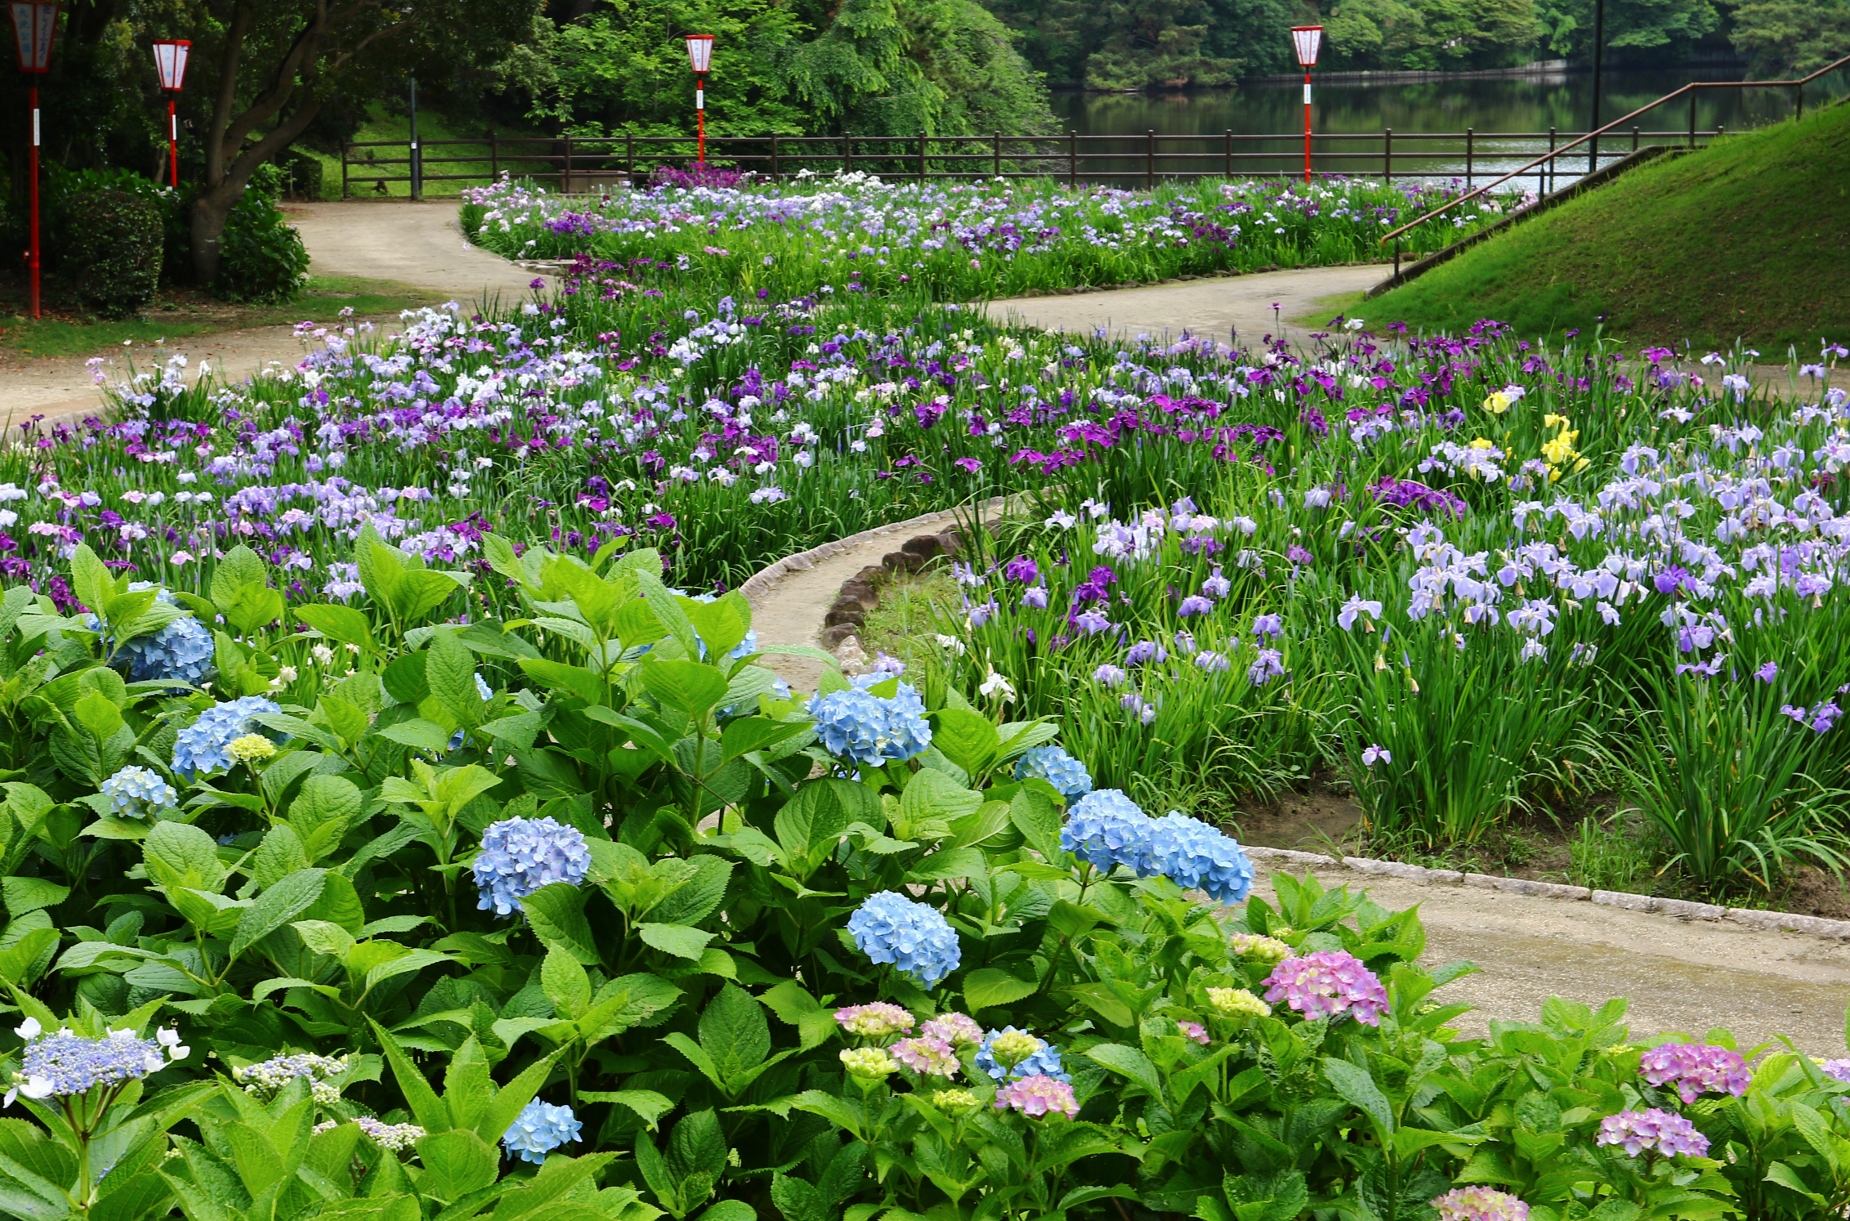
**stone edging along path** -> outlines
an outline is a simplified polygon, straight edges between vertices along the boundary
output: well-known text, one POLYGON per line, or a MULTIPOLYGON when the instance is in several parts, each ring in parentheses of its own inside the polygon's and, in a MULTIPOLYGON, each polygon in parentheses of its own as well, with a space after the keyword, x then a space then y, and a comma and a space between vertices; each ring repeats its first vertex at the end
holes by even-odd
MULTIPOLYGON (((833 653, 845 670, 859 670, 867 661, 857 637, 868 612, 878 607, 881 588, 895 576, 920 570, 933 558, 959 554, 964 548, 963 529, 969 522, 993 520, 1011 507, 1007 497, 996 497, 972 509, 946 510, 874 528, 782 558, 751 577, 740 590, 752 605, 760 643, 819 646, 833 653)), ((1274 869, 1293 866, 1318 871, 1341 869, 1367 877, 1390 878, 1430 887, 1467 887, 1564 902, 1584 902, 1630 912, 1668 916, 1681 921, 1723 922, 1758 931, 1796 933, 1850 943, 1850 921, 1689 901, 1516 878, 1421 867, 1397 862, 1249 845, 1243 848, 1252 859, 1274 869)), ((800 689, 813 690, 822 665, 812 660, 773 656, 766 661, 800 689)))

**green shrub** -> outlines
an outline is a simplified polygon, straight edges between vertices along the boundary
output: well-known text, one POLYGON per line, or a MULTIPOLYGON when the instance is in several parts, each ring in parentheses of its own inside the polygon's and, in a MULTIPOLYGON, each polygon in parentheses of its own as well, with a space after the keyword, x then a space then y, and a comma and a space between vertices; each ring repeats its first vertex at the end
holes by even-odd
POLYGON ((163 218, 161 208, 145 195, 121 190, 105 190, 81 195, 65 261, 74 279, 78 298, 84 307, 106 317, 126 317, 139 312, 151 301, 158 286, 163 260, 163 218))
POLYGON ((220 240, 220 267, 215 287, 220 296, 236 301, 279 303, 295 297, 306 280, 309 257, 298 233, 286 223, 275 201, 282 174, 274 166, 265 166, 255 175, 243 195, 233 207, 220 240))

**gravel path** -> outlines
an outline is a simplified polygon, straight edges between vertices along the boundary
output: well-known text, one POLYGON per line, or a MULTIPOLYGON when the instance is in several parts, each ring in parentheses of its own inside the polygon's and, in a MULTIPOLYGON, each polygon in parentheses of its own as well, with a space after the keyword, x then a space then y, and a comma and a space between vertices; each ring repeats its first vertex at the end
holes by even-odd
MULTIPOLYGON (((1425 964, 1432 966, 1465 958, 1482 969, 1450 985, 1439 995, 1478 1006, 1461 1024, 1479 1034, 1489 1019, 1535 1020, 1545 998, 1559 996, 1595 1005, 1617 995, 1631 998, 1629 1022, 1634 1035, 1678 1030, 1699 1037, 1711 1027, 1728 1027, 1744 1047, 1787 1036, 1804 1052, 1825 1057, 1845 1055, 1845 1007, 1850 998, 1850 943, 1797 933, 1761 931, 1721 922, 1689 921, 1609 907, 1458 886, 1424 885, 1392 878, 1371 878, 1364 883, 1374 901, 1394 911, 1418 904, 1428 937, 1425 964)), ((1338 868, 1314 870, 1326 886, 1360 886, 1355 875, 1338 868)), ((1261 875, 1269 876, 1275 867, 1261 862, 1261 875)))
MULTIPOLYGON (((456 203, 364 202, 285 204, 284 213, 303 236, 315 275, 358 277, 391 282, 426 292, 433 304, 452 298, 463 302, 524 296, 535 274, 469 243, 458 226, 456 203)), ((235 379, 250 376, 271 363, 293 364, 308 349, 289 326, 270 326, 178 339, 170 344, 98 349, 111 363, 111 381, 126 374, 131 361, 137 370, 159 365, 173 352, 186 352, 193 375, 204 366, 235 379)), ((8 370, 0 381, 0 430, 38 414, 52 420, 96 411, 103 402, 83 357, 37 359, 8 370)), ((397 324, 393 318, 374 321, 383 328, 397 324)))
POLYGON ((1100 327, 1117 336, 1179 337, 1183 332, 1223 340, 1234 334, 1254 345, 1266 334, 1298 340, 1327 321, 1335 309, 1323 313, 1330 299, 1364 291, 1391 273, 1391 265, 1357 265, 1264 272, 1138 287, 995 301, 988 306, 989 316, 998 321, 1012 320, 1043 329, 1088 334, 1100 327), (1310 319, 1309 327, 1296 325, 1300 319, 1310 319))

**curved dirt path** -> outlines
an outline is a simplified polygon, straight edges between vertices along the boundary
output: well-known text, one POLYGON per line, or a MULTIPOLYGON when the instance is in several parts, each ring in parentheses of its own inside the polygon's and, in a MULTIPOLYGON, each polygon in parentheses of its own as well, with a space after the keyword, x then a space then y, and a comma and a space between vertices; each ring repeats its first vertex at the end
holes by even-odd
MULTIPOLYGON (((1716 1026, 1729 1028, 1744 1048, 1786 1036, 1803 1052, 1826 1057, 1845 1055, 1845 1006, 1850 1000, 1850 942, 1803 933, 1776 931, 1508 892, 1356 874, 1333 862, 1308 867, 1328 888, 1366 889, 1377 903, 1394 910, 1419 905, 1428 937, 1423 962, 1430 967, 1465 958, 1481 969, 1442 990, 1441 999, 1468 1002, 1477 1008, 1458 1023, 1467 1033, 1483 1035, 1490 1019, 1535 1021, 1546 998, 1560 996, 1596 1006, 1615 995, 1631 998, 1628 1022, 1634 1036, 1677 1030, 1698 1038, 1716 1026)), ((825 616, 842 583, 916 535, 939 532, 972 516, 967 510, 932 514, 865 532, 788 558, 755 575, 744 587, 760 643, 819 646, 825 616)), ((800 690, 815 691, 822 662, 771 655, 765 662, 800 690)), ((1278 872, 1305 873, 1306 863, 1262 857, 1255 862, 1263 879, 1278 872)), ((986 517, 1001 508, 993 501, 983 507, 986 517)))
POLYGON ((1267 334, 1299 342, 1336 312, 1331 300, 1364 291, 1391 274, 1391 265, 1366 264, 1253 273, 1157 285, 994 301, 986 307, 992 320, 1016 322, 1041 329, 1091 335, 1099 327, 1116 337, 1178 338, 1185 333, 1224 341, 1236 335, 1245 343, 1256 344, 1267 334))
MULTIPOLYGON (((469 243, 458 225, 456 202, 432 203, 349 201, 283 205, 287 219, 301 234, 310 256, 311 275, 356 277, 390 282, 424 292, 433 304, 452 298, 465 303, 524 296, 536 274, 469 243)), ((188 355, 188 377, 196 377, 204 367, 234 379, 247 378, 271 364, 293 364, 309 349, 287 325, 251 328, 176 339, 172 343, 101 347, 95 354, 106 357, 109 382, 125 377, 131 364, 138 370, 159 365, 177 351, 188 355)), ((52 420, 98 411, 103 400, 84 357, 37 359, 7 370, 0 380, 0 431, 37 414, 52 420)), ((396 317, 372 320, 383 329, 397 325, 396 317)))
MULTIPOLYGON (((867 567, 880 565, 883 557, 917 535, 938 533, 979 518, 992 521, 1004 505, 1000 498, 980 506, 942 511, 875 528, 781 560, 753 576, 740 588, 752 608, 752 625, 760 645, 792 645, 826 649, 821 640, 825 617, 842 584, 867 567)), ((762 661, 800 692, 815 692, 824 664, 814 659, 772 654, 762 661)))

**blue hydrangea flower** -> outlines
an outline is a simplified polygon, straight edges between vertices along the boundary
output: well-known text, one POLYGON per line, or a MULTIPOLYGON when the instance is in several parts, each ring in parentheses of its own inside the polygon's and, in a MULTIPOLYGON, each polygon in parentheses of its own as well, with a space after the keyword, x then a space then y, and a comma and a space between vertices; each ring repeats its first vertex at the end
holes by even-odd
POLYGON ((151 819, 174 808, 177 802, 177 791, 150 769, 137 766, 125 766, 100 784, 101 794, 110 799, 112 812, 117 816, 138 819, 151 819))
POLYGON ((548 1152, 565 1144, 579 1141, 582 1124, 569 1106, 548 1104, 535 1098, 524 1107, 501 1140, 509 1154, 531 1163, 543 1163, 548 1152))
POLYGON ((816 729, 826 751, 864 766, 879 766, 890 760, 903 761, 919 754, 930 745, 931 731, 922 700, 914 687, 900 681, 894 696, 883 698, 872 695, 867 689, 892 680, 891 674, 876 673, 855 677, 853 688, 811 698, 806 707, 816 721, 816 729))
POLYGON ((1102 789, 1087 793, 1071 806, 1061 834, 1061 846, 1099 869, 1108 871, 1118 864, 1135 865, 1148 842, 1148 815, 1119 789, 1102 789))
POLYGON ((481 893, 478 910, 493 909, 498 916, 507 916, 520 909, 520 900, 536 890, 558 881, 579 886, 589 868, 590 859, 584 835, 575 828, 564 825, 549 817, 531 819, 509 818, 490 824, 483 832, 480 851, 472 866, 473 878, 481 893))
POLYGON ((3 1105, 11 1105, 17 1093, 34 1100, 85 1094, 97 1087, 121 1085, 161 1070, 169 1061, 184 1058, 190 1050, 180 1044, 176 1030, 159 1030, 155 1038, 141 1038, 128 1028, 100 1038, 86 1038, 64 1028, 46 1035, 38 1021, 30 1017, 15 1031, 28 1040, 3 1105))
MULTIPOLYGON (((126 668, 129 681, 173 680, 196 685, 212 671, 215 654, 215 646, 211 631, 192 614, 184 614, 153 633, 125 641, 115 655, 115 663, 126 668)), ((130 583, 129 592, 156 591, 156 602, 172 605, 176 602, 170 592, 144 580, 130 583)), ((95 614, 86 616, 85 625, 93 631, 101 631, 102 623, 95 614)), ((110 647, 112 638, 105 636, 103 645, 110 647)))
POLYGON ((1059 1049, 1055 1046, 1044 1042, 1040 1048, 1008 1070, 996 1061, 992 1050, 994 1042, 1000 1035, 1025 1033, 1010 1025, 1000 1030, 991 1030, 986 1033, 974 1057, 976 1067, 998 1083, 1039 1075, 1045 1075, 1062 1082, 1070 1082, 1070 1075, 1064 1070, 1059 1049))
POLYGON ((235 762, 227 749, 233 740, 249 733, 266 731, 252 723, 251 718, 260 714, 278 714, 282 709, 274 702, 261 696, 247 696, 219 704, 202 712, 193 724, 179 731, 173 751, 172 766, 176 773, 190 780, 196 772, 222 771, 231 769, 235 762))
POLYGON ((932 987, 960 965, 961 953, 956 934, 938 910, 888 890, 869 896, 850 918, 847 925, 858 949, 876 964, 892 964, 927 989, 932 987))
POLYGON ((128 678, 132 681, 171 680, 196 685, 212 671, 215 654, 215 645, 211 631, 194 616, 187 613, 175 619, 154 633, 128 640, 117 653, 117 659, 127 662, 128 678))
POLYGON ((1048 745, 1029 749, 1020 757, 1014 770, 1015 779, 1038 778, 1044 780, 1063 794, 1070 802, 1092 791, 1092 779, 1084 764, 1057 745, 1048 745))
POLYGON ((1154 872, 1167 876, 1186 889, 1201 889, 1218 902, 1233 903, 1244 901, 1254 882, 1253 866, 1239 844, 1214 827, 1172 810, 1164 819, 1153 821, 1151 827, 1152 854, 1158 867, 1154 872))
POLYGON ((1104 871, 1122 864, 1140 877, 1167 876, 1186 889, 1199 888, 1221 903, 1244 901, 1254 881, 1253 867, 1238 843, 1211 826, 1173 811, 1161 820, 1150 819, 1135 803, 1118 790, 1096 790, 1074 803, 1061 836, 1062 847, 1104 871))

